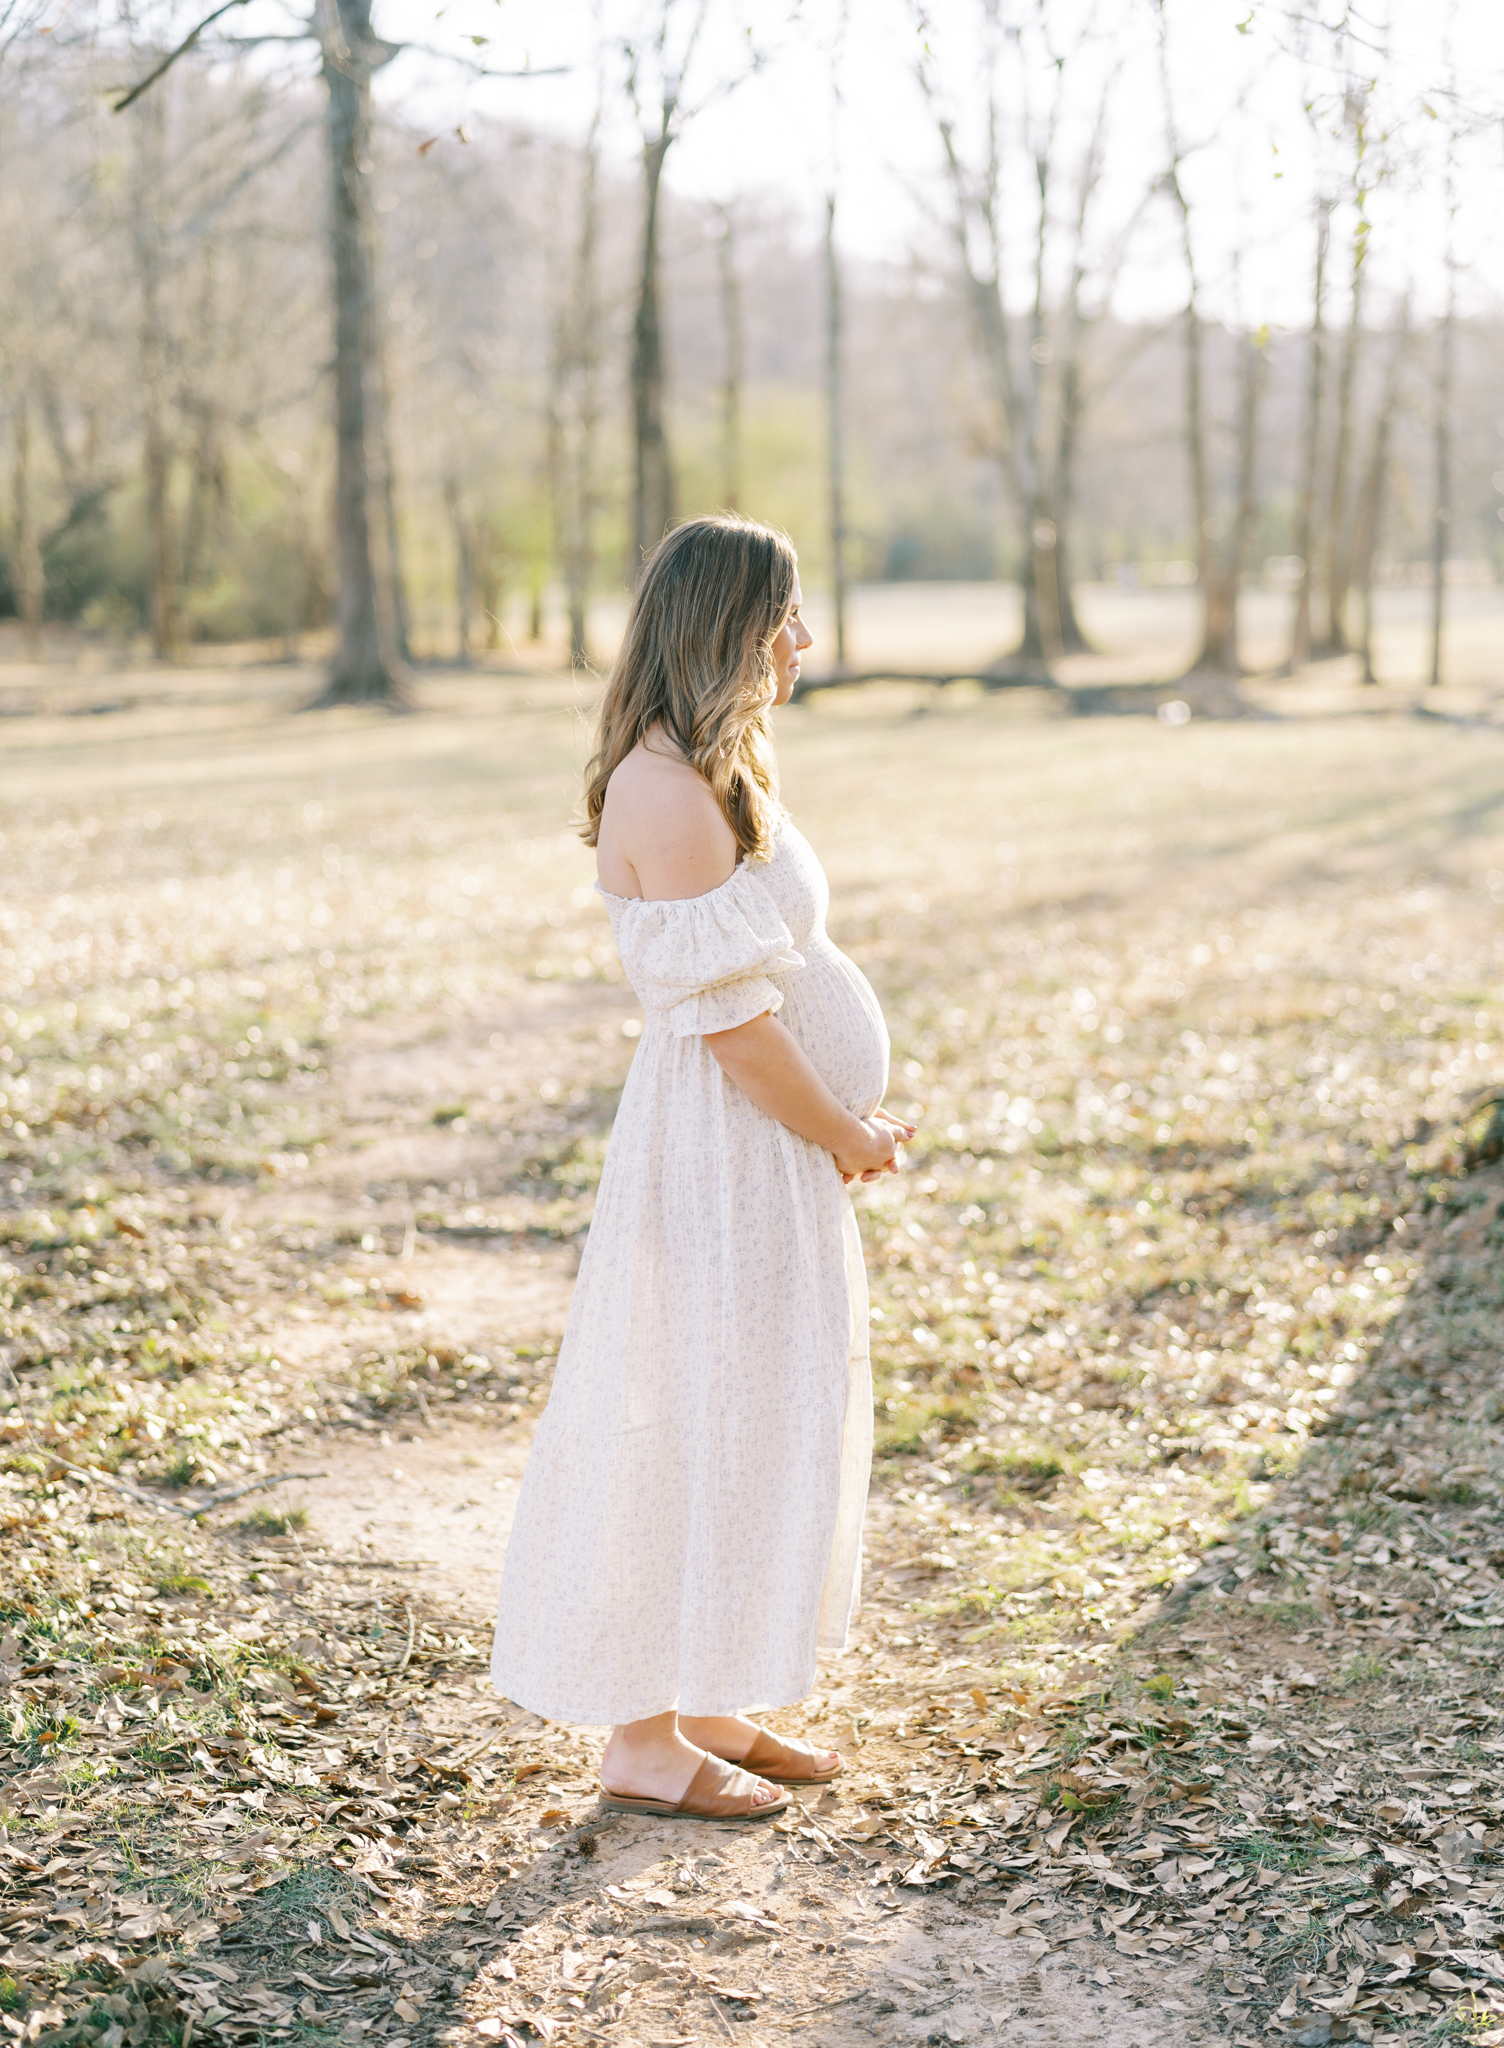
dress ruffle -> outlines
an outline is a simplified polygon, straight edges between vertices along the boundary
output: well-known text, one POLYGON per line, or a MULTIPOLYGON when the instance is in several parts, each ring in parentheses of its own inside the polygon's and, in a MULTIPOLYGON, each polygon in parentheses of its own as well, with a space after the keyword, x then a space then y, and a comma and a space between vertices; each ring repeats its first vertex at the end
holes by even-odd
POLYGON ((650 1016, 660 1019, 674 1036, 685 1037, 727 1030, 782 1007, 785 997, 768 976, 802 968, 805 963, 767 885, 741 865, 725 883, 697 897, 664 901, 615 897, 603 891, 626 975, 650 1016))

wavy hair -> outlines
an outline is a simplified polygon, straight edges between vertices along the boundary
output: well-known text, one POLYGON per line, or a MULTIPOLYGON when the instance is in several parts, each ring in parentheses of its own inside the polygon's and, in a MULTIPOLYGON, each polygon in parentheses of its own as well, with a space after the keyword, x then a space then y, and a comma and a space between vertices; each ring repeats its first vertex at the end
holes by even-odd
POLYGON ((608 782, 616 767, 653 728, 660 726, 709 784, 746 860, 760 862, 771 853, 778 789, 768 714, 775 686, 771 646, 793 610, 797 558, 787 535, 776 529, 729 514, 690 519, 670 532, 649 558, 633 602, 620 652, 609 674, 600 710, 595 752, 586 769, 584 840, 595 846, 608 782))

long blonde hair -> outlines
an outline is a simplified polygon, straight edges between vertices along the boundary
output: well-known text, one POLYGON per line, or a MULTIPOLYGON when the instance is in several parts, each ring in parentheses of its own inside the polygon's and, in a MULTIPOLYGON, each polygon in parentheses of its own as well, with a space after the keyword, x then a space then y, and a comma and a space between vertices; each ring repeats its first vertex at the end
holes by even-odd
POLYGON ((649 558, 631 608, 622 646, 608 678, 599 716, 596 751, 586 768, 584 840, 595 846, 608 782, 615 769, 653 727, 660 727, 708 782, 746 860, 757 862, 770 855, 777 810, 777 779, 768 714, 775 686, 771 646, 793 610, 797 556, 782 531, 728 514, 689 520, 669 533, 649 558))

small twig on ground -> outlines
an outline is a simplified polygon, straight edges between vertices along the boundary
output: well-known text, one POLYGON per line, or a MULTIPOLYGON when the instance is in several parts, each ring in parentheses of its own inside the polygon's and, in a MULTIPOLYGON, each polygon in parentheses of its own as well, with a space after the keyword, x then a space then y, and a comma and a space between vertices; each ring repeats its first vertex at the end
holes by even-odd
POLYGON ((313 1472, 299 1472, 268 1476, 214 1496, 190 1512, 195 1518, 259 1490, 263 1490, 288 1481, 321 1479, 329 1475, 323 1471, 313 1472))
POLYGON ((412 1609, 404 1602, 404 1610, 406 1614, 408 1627, 407 1643, 394 1674, 400 1676, 405 1672, 414 1648, 416 1624, 412 1609))
POLYGON ((138 1503, 191 1521, 250 1493, 293 1480, 312 1480, 328 1476, 324 1472, 290 1473, 266 1477, 218 1495, 196 1506, 186 1506, 145 1492, 109 1474, 89 1468, 77 1467, 59 1458, 39 1445, 38 1452, 62 1471, 85 1482, 104 1486, 138 1503))
POLYGON ((454 1767, 461 1766, 473 1761, 494 1746, 510 1733, 510 1728, 504 1725, 497 1728, 456 1755, 453 1760, 454 1767))
POLYGON ((728 2039, 733 2041, 737 2038, 733 2029, 729 2023, 718 2002, 714 1997, 707 1994, 713 2012, 725 2032, 728 2039))

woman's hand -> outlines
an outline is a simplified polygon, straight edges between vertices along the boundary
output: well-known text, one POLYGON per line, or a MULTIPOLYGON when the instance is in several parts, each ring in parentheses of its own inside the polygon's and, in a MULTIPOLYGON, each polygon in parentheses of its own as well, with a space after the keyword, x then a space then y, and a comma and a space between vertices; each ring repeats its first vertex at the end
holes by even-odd
POLYGON ((897 1146, 912 1137, 914 1128, 879 1109, 869 1117, 858 1121, 856 1133, 833 1152, 835 1162, 844 1182, 849 1185, 855 1178, 869 1183, 885 1173, 898 1171, 897 1146))
POLYGON ((862 1122, 862 1128, 871 1134, 874 1149, 883 1155, 872 1162, 859 1165, 850 1162, 850 1154, 853 1148, 843 1147, 834 1155, 844 1183, 860 1178, 864 1182, 874 1181, 884 1173, 896 1173, 899 1169, 897 1146, 912 1139, 918 1126, 903 1121, 880 1107, 862 1122))

